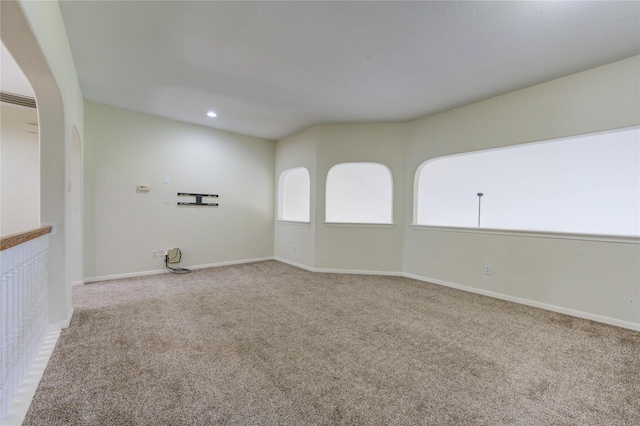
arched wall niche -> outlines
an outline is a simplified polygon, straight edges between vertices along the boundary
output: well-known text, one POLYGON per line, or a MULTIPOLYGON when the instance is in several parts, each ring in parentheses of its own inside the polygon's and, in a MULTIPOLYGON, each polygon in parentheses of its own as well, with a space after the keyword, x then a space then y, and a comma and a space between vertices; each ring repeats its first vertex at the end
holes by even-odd
POLYGON ((310 222, 310 178, 308 170, 303 167, 297 167, 285 170, 280 174, 278 182, 278 208, 277 219, 285 221, 306 222, 310 222))

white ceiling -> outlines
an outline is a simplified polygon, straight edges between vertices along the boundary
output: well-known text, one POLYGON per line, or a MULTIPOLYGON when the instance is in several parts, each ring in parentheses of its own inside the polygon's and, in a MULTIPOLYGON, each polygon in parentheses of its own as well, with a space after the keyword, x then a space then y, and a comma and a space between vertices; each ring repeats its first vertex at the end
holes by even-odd
POLYGON ((279 139, 318 123, 399 121, 410 120, 639 54, 640 50, 640 2, 312 2, 162 2, 62 1, 60 5, 84 97, 91 101, 264 138, 279 139), (213 120, 204 115, 209 110, 215 110, 219 116, 213 120))

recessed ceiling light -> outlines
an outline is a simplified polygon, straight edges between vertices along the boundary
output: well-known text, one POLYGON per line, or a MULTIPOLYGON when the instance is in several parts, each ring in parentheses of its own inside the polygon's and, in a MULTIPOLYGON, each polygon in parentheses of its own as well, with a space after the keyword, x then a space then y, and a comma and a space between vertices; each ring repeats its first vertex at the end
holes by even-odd
POLYGON ((207 116, 212 118, 217 117, 217 114, 215 112, 211 111, 210 111, 206 114, 207 116))

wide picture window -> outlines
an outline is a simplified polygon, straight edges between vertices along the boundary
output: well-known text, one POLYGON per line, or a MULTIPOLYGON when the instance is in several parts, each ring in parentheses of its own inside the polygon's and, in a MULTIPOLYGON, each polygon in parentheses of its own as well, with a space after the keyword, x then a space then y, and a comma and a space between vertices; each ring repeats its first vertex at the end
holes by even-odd
POLYGON ((416 174, 414 224, 430 226, 467 227, 593 234, 640 236, 640 131, 637 127, 591 134, 506 148, 433 159, 422 164, 416 174))

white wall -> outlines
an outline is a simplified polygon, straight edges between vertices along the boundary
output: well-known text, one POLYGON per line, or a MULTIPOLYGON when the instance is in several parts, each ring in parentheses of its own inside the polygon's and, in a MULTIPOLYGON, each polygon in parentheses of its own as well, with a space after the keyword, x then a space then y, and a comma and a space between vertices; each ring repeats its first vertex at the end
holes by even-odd
POLYGON ((80 140, 83 135, 83 101, 72 56, 58 2, 3 1, 1 15, 2 41, 26 76, 34 91, 38 105, 38 118, 40 137, 40 206, 41 222, 55 225, 55 233, 50 237, 48 269, 49 295, 49 318, 52 329, 66 327, 73 311, 71 303, 71 280, 69 272, 72 266, 70 218, 68 213, 72 205, 66 190, 66 182, 70 163, 73 128, 77 129, 80 140))
MULTIPOLYGON (((312 223, 307 230, 276 225, 276 253, 285 253, 290 260, 297 240, 305 243, 303 260, 318 268, 402 272, 424 278, 481 289, 640 325, 640 246, 636 243, 570 240, 411 229, 413 178, 419 164, 434 157, 625 127, 640 124, 640 58, 636 57, 419 120, 409 124, 390 124, 317 126, 313 142, 300 141, 303 145, 316 144, 320 152, 301 156, 306 165, 289 159, 287 167, 306 166, 312 179, 312 223), (388 165, 394 176, 394 228, 344 228, 319 225, 324 219, 324 180, 331 165, 347 161, 377 161, 388 165), (478 269, 491 262, 495 274, 485 277, 478 269)), ((106 122, 93 118, 95 145, 106 139, 118 148, 101 147, 84 156, 91 163, 87 171, 91 181, 84 204, 88 244, 86 274, 90 276, 158 268, 157 261, 149 258, 149 245, 182 245, 178 235, 185 235, 185 262, 212 263, 239 257, 267 256, 273 252, 274 168, 264 141, 203 129, 134 114, 112 112, 106 122), (204 207, 185 214, 168 210, 149 194, 128 193, 132 184, 147 183, 158 188, 160 175, 180 176, 171 183, 208 187, 210 183, 189 175, 191 169, 174 160, 184 152, 170 135, 187 135, 187 145, 201 145, 207 138, 224 140, 224 158, 238 159, 239 164, 257 168, 250 181, 234 181, 237 186, 215 190, 222 195, 219 216, 227 201, 238 215, 230 220, 212 220, 204 207), (112 152, 119 150, 141 160, 152 154, 156 162, 141 167, 112 152), (142 244, 142 236, 159 234, 157 217, 162 217, 163 238, 142 244), (134 205, 136 214, 117 211, 119 200, 134 205), (123 146, 120 137, 142 143, 142 148, 123 146), (155 141, 169 148, 170 155, 157 155, 155 141), (251 197, 264 178, 266 191, 251 197), (226 189, 240 189, 251 195, 246 198, 226 189), (109 210, 125 221, 116 222, 104 212, 109 210), (124 130, 113 117, 127 118, 124 130)), ((56 224, 57 232, 51 239, 49 270, 51 323, 65 321, 71 309, 70 281, 70 199, 65 190, 70 167, 73 126, 83 142, 83 100, 57 2, 4 1, 2 7, 2 39, 33 86, 38 101, 41 138, 41 221, 56 224)), ((284 143, 278 153, 277 162, 298 149, 284 143)), ((206 165, 199 164, 205 175, 216 176, 206 165)), ((286 138, 294 143, 310 135, 286 138)))
POLYGON ((275 142, 174 121, 154 116, 88 102, 85 106, 85 275, 88 280, 126 274, 133 274, 164 269, 163 257, 152 258, 152 250, 179 247, 183 254, 181 266, 197 266, 273 257, 274 185, 275 142), (177 201, 195 201, 194 197, 177 199, 177 192, 218 194, 220 198, 202 201, 218 202, 220 207, 177 207, 177 201), (137 192, 136 187, 143 184, 151 186, 148 193, 137 192), (169 184, 164 184, 164 176, 169 176, 169 184), (164 197, 169 197, 169 204, 164 204, 164 197))
POLYGON ((1 201, 0 214, 0 235, 5 236, 16 233, 22 232, 40 227, 40 167, 38 134, 25 132, 25 124, 37 124, 37 115, 36 110, 22 107, 15 107, 2 103, 0 107, 0 136, 1 180, 0 197, 1 201))
POLYGON ((318 126, 317 157, 316 206, 317 214, 315 268, 325 270, 376 271, 384 273, 396 273, 401 271, 403 254, 404 200, 404 147, 407 136, 407 126, 402 123, 375 123, 373 124, 347 124, 318 126), (390 227, 370 226, 346 226, 325 224, 325 200, 326 178, 330 168, 339 163, 346 162, 374 162, 383 164, 389 168, 393 178, 393 215, 394 225, 390 227))
POLYGON ((83 284, 84 280, 83 243, 83 205, 82 201, 83 193, 83 173, 82 150, 82 142, 79 133, 74 126, 72 135, 70 159, 68 166, 67 179, 68 214, 69 232, 68 244, 70 249, 67 253, 69 264, 69 271, 71 283, 75 285, 83 284))
POLYGON ((310 179, 310 220, 308 224, 285 222, 276 222, 274 252, 276 258, 285 261, 308 268, 313 268, 315 264, 315 230, 317 225, 316 202, 316 155, 317 127, 313 127, 276 143, 276 157, 275 182, 277 182, 281 173, 285 170, 296 167, 304 167, 308 170, 310 179))
POLYGON ((423 162, 438 157, 640 125, 640 56, 621 61, 408 123, 321 125, 278 142, 276 156, 277 172, 298 165, 310 169, 312 185, 312 220, 311 229, 276 223, 276 257, 317 270, 331 270, 396 273, 479 292, 633 328, 640 329, 640 245, 637 238, 601 239, 573 239, 569 236, 516 233, 481 233, 410 226, 413 219, 413 185, 416 171, 423 162), (324 225, 324 197, 326 175, 330 167, 338 162, 371 161, 386 164, 394 175, 394 228, 324 225), (492 267, 492 275, 483 274, 485 264, 492 267), (291 250, 302 245, 305 257, 291 250))
POLYGON ((320 125, 277 142, 276 169, 277 174, 289 168, 302 166, 309 170, 311 182, 311 222, 309 226, 287 223, 276 223, 275 248, 276 258, 315 270, 333 270, 396 273, 402 268, 402 244, 404 217, 403 213, 404 193, 404 173, 403 168, 404 156, 402 147, 406 140, 406 125, 399 123, 320 125), (327 173, 334 165, 346 162, 373 162, 385 164, 393 174, 393 210, 394 226, 361 225, 339 225, 325 224, 325 194, 327 173))
MULTIPOLYGON (((418 277, 524 299, 533 302, 582 312, 640 326, 640 245, 630 241, 590 241, 518 235, 500 235, 442 231, 430 229, 407 229, 405 233, 405 253, 404 272, 418 277), (492 275, 483 275, 483 265, 492 265, 492 275)), ((406 180, 411 183, 421 162, 440 156, 538 141, 632 126, 640 124, 640 57, 636 57, 569 76, 413 122, 406 154, 406 180)), ((411 221, 412 206, 408 205, 405 214, 407 222, 411 221)))

